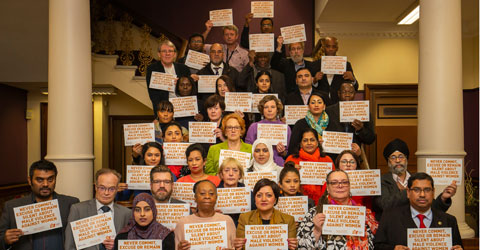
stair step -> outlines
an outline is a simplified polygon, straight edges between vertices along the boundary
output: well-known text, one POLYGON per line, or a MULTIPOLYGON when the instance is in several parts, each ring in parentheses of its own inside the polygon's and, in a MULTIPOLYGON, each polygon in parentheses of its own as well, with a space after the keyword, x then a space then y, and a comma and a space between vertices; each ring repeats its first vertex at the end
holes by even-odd
POLYGON ((116 64, 115 69, 122 70, 135 70, 139 67, 138 66, 132 65, 133 66, 117 65, 116 64))

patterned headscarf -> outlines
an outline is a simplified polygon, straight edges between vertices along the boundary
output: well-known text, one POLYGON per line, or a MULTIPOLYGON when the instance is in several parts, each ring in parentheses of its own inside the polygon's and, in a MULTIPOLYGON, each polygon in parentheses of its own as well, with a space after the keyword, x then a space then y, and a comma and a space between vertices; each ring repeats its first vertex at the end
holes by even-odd
POLYGON ((127 224, 119 233, 124 233, 128 232, 128 239, 159 239, 164 240, 171 231, 166 227, 162 225, 156 221, 157 213, 155 202, 152 196, 146 193, 141 193, 136 196, 133 201, 132 217, 127 224), (140 201, 145 201, 150 207, 152 211, 153 215, 153 219, 151 223, 147 226, 142 227, 136 223, 135 218, 135 214, 134 210, 137 205, 140 201))

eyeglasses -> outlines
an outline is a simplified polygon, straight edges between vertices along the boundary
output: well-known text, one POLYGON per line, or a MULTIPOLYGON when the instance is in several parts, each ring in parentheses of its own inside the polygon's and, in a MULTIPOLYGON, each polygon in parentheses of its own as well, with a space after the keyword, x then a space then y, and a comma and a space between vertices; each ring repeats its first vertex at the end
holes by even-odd
POLYGON ((265 24, 261 24, 262 27, 271 27, 274 25, 272 24, 269 23, 265 24))
POLYGON ((348 160, 341 160, 340 163, 342 164, 346 164, 344 165, 348 164, 352 165, 356 164, 356 161, 354 160, 346 161, 348 160))
POLYGON ((393 161, 396 161, 397 159, 401 161, 404 161, 402 160, 406 159, 405 155, 401 154, 402 155, 395 156, 393 155, 389 156, 389 159, 393 161))
POLYGON ((170 180, 154 180, 150 182, 155 185, 157 185, 163 183, 165 185, 171 185, 172 183, 172 181, 170 180))
POLYGON ((161 50, 160 52, 164 54, 170 53, 174 53, 176 51, 172 50, 161 50))
POLYGON ((110 192, 115 192, 117 189, 117 187, 108 187, 108 188, 104 186, 98 186, 97 189, 98 191, 103 192, 107 191, 108 190, 110 192))
POLYGON ((226 130, 239 130, 242 128, 239 126, 228 126, 227 125, 226 130))
POLYGON ((415 187, 408 190, 415 192, 413 193, 420 194, 421 192, 425 192, 423 193, 428 194, 432 192, 434 190, 431 188, 426 188, 422 189, 418 187, 415 187))
POLYGON ((350 182, 346 180, 344 181, 333 181, 327 182, 328 184, 333 186, 335 187, 340 185, 341 184, 343 186, 347 186, 351 183, 350 182))

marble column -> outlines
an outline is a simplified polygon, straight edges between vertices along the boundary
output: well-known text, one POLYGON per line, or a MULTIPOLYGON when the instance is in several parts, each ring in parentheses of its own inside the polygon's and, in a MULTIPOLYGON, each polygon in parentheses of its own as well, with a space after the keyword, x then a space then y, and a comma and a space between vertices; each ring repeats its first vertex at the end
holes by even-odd
POLYGON ((56 191, 60 193, 76 196, 81 200, 91 199, 93 191, 93 133, 92 110, 92 87, 90 13, 89 0, 49 0, 49 51, 48 74, 48 123, 47 154, 46 159, 53 161, 59 170, 56 191))
MULTIPOLYGON (((459 158, 464 159, 465 154, 464 147, 463 104, 462 73, 462 51, 461 0, 420 0, 419 47, 419 74, 418 97, 418 143, 417 147, 418 171, 426 172, 426 158, 459 158)), ((474 232, 465 222, 465 203, 464 180, 462 185, 458 185, 457 192, 453 199, 453 204, 447 212, 456 217, 462 238, 474 237, 474 232)), ((437 196, 446 186, 435 185, 437 196)))

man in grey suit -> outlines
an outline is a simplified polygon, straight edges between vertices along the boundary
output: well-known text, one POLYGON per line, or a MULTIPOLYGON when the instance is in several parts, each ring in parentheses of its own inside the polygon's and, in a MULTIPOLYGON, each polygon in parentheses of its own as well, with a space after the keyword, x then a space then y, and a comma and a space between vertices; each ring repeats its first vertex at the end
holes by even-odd
POLYGON ((32 193, 24 197, 8 201, 5 203, 0 220, 0 249, 22 249, 29 250, 48 249, 59 250, 63 249, 63 240, 69 212, 71 205, 79 202, 79 198, 58 194, 54 192, 57 174, 57 168, 52 162, 45 160, 41 160, 34 163, 30 166, 28 182, 32 189, 32 193), (17 228, 15 217, 13 209, 20 206, 29 205, 34 203, 48 201, 57 198, 63 227, 34 234, 24 236, 22 230, 17 228))
MULTIPOLYGON (((76 249, 73 234, 71 229, 70 222, 111 211, 113 215, 115 230, 117 233, 126 225, 131 217, 132 213, 130 209, 114 203, 114 199, 116 195, 121 175, 113 169, 103 168, 95 173, 95 198, 76 204, 72 206, 68 218, 68 224, 65 236, 65 250, 76 249)), ((103 241, 103 244, 96 245, 85 249, 90 250, 101 250, 106 249, 111 250, 114 246, 114 238, 108 238, 103 241)))
POLYGON ((174 181, 173 174, 168 167, 163 165, 159 165, 152 168, 150 173, 151 189, 152 196, 154 197, 156 203, 184 203, 186 202, 170 197, 173 191, 174 185, 174 181))

